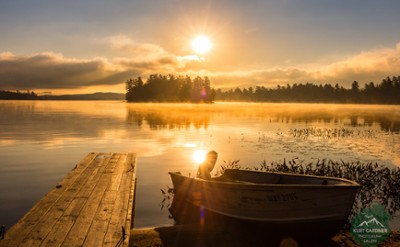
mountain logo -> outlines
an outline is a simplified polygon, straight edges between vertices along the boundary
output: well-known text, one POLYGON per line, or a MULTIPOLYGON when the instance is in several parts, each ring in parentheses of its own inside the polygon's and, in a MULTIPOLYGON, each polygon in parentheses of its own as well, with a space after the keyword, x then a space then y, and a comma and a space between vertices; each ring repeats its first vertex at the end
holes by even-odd
MULTIPOLYGON (((366 226, 368 227, 373 226, 384 227, 384 225, 378 221, 374 216, 371 220, 366 221, 366 220, 359 224, 357 227, 361 227, 366 226)), ((367 215, 366 217, 368 217, 367 215)))
POLYGON ((389 220, 390 216, 385 210, 383 205, 374 205, 373 207, 364 209, 352 219, 351 233, 356 241, 363 247, 374 247, 380 244, 388 237, 390 233, 390 229, 388 225, 389 220))

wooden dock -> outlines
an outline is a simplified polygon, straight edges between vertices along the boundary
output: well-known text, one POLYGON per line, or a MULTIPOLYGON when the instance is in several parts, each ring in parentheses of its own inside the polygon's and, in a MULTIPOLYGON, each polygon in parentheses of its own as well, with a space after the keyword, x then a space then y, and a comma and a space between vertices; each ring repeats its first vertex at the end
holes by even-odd
POLYGON ((129 246, 130 231, 133 226, 135 186, 136 156, 130 153, 90 153, 42 199, 15 225, 5 233, 5 238, 0 241, 0 246, 125 246, 129 246))

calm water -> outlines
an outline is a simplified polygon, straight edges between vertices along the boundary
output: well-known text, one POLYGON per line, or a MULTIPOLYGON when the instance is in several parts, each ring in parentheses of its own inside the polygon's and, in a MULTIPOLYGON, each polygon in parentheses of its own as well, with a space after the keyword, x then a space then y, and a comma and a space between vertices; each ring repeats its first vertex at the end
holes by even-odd
POLYGON ((160 190, 172 186, 168 175, 168 171, 180 171, 186 174, 195 174, 198 165, 192 158, 197 150, 216 150, 219 154, 218 166, 238 159, 241 166, 255 167, 265 159, 268 163, 292 159, 297 159, 305 162, 327 159, 349 161, 374 162, 389 167, 400 167, 400 106, 354 105, 242 103, 218 103, 211 105, 173 104, 131 104, 123 102, 35 101, 0 101, 0 223, 10 227, 42 197, 51 189, 89 152, 133 152, 137 154, 137 186, 135 228, 173 224, 165 209, 161 210, 162 196, 160 190))

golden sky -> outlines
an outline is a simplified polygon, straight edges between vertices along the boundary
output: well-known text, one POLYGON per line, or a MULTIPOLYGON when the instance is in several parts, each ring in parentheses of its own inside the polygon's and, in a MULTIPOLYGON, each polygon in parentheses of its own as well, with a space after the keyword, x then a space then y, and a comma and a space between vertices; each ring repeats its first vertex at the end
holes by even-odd
POLYGON ((113 1, 99 0, 65 1, 57 0, 0 1, 0 90, 32 90, 38 93, 50 92, 54 94, 104 92, 125 92, 124 82, 130 78, 156 73, 209 76, 213 87, 222 88, 259 86, 274 87, 281 85, 306 82, 339 84, 348 88, 355 79, 362 85, 369 82, 381 83, 382 78, 400 75, 400 2, 392 0, 375 1, 371 0, 359 1, 291 0, 251 1, 237 0, 202 1, 186 0, 138 0, 134 1, 120 0, 113 1), (199 34, 210 38, 212 45, 211 50, 204 54, 197 54, 191 47, 192 40, 199 34))

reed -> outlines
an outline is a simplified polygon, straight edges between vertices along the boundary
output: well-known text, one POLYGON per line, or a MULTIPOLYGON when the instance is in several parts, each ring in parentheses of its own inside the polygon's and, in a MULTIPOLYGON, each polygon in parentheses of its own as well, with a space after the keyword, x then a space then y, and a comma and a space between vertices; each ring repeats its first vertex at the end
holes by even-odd
POLYGON ((377 135, 377 131, 368 129, 359 129, 340 127, 342 128, 327 128, 307 127, 309 128, 290 129, 287 134, 287 135, 292 137, 297 138, 305 139, 311 137, 317 137, 327 139, 350 138, 375 138, 377 135))

